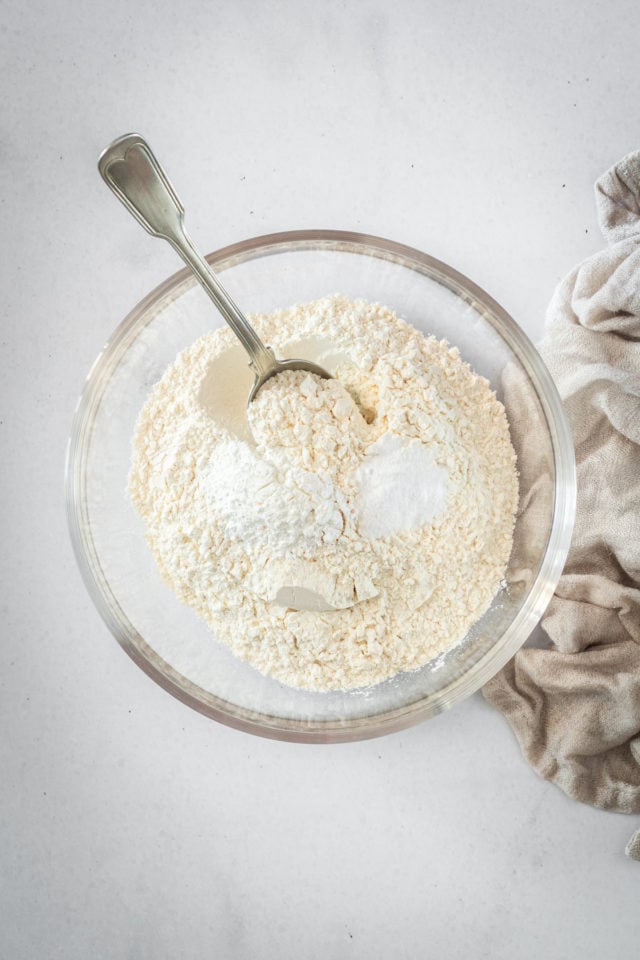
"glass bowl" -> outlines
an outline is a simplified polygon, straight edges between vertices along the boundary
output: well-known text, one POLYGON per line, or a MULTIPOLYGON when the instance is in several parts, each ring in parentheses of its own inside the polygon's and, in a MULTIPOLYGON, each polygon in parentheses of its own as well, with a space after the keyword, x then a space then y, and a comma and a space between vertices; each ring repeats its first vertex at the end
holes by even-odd
POLYGON ((75 415, 67 456, 67 508, 73 546, 89 593, 111 631, 132 659, 166 690, 205 715, 250 733, 306 743, 348 741, 386 734, 425 719, 469 696, 490 679, 518 650, 540 618, 557 584, 568 551, 575 506, 575 474, 572 440, 555 386, 533 345, 501 307, 473 283, 443 263, 412 248, 376 237, 335 231, 299 231, 253 238, 210 254, 208 259, 235 300, 247 312, 265 312, 336 293, 383 303, 423 332, 447 339, 490 382, 505 405, 519 468, 520 505, 505 586, 462 643, 418 670, 357 691, 320 693, 291 689, 258 673, 215 640, 208 627, 163 584, 126 491, 134 424, 147 395, 180 350, 223 322, 188 270, 177 273, 148 295, 118 327, 91 369, 75 415))

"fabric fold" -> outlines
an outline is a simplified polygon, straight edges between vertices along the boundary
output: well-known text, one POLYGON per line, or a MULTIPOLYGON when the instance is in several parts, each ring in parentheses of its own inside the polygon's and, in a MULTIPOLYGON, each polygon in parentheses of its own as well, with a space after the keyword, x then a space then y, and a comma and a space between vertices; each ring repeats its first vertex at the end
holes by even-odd
POLYGON ((564 572, 541 624, 550 641, 549 649, 523 648, 484 689, 485 698, 506 716, 531 767, 575 799, 608 810, 640 813, 640 151, 629 155, 601 177, 595 186, 599 222, 608 247, 575 268, 559 285, 548 307, 546 333, 540 350, 560 392, 574 436, 578 489, 575 534, 564 572))

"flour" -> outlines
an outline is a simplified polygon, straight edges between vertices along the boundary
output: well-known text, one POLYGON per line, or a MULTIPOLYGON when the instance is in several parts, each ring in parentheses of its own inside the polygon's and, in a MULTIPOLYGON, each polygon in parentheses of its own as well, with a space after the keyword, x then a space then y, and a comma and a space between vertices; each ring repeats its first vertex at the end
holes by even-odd
POLYGON ((223 368, 231 383, 239 355, 229 330, 216 330, 180 354, 154 389, 142 411, 136 429, 129 486, 131 499, 146 525, 148 541, 167 584, 209 623, 217 638, 260 671, 287 684, 314 690, 345 689, 369 685, 418 667, 461 640, 496 594, 510 553, 517 496, 517 476, 505 413, 484 379, 476 375, 446 343, 427 338, 382 306, 333 297, 252 318, 260 335, 282 355, 299 339, 331 347, 337 378, 325 381, 301 371, 288 371, 267 382, 245 414, 239 390, 232 405, 220 401, 219 372, 223 368))

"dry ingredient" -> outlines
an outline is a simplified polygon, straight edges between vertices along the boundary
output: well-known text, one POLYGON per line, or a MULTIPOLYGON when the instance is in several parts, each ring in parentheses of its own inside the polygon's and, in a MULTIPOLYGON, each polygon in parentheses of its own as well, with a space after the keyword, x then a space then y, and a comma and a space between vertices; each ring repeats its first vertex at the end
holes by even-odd
POLYGON ((136 426, 129 489, 133 503, 146 524, 147 538, 163 577, 180 598, 205 618, 218 638, 259 671, 291 686, 314 690, 348 689, 371 685, 420 666, 461 640, 498 592, 510 553, 518 491, 516 465, 504 409, 489 387, 446 342, 426 337, 384 306, 336 296, 251 318, 262 338, 283 356, 304 342, 298 353, 331 367, 336 379, 322 380, 303 371, 288 371, 268 381, 244 414, 245 391, 219 391, 219 373, 238 365, 238 349, 229 330, 217 329, 180 354, 151 393, 136 426))

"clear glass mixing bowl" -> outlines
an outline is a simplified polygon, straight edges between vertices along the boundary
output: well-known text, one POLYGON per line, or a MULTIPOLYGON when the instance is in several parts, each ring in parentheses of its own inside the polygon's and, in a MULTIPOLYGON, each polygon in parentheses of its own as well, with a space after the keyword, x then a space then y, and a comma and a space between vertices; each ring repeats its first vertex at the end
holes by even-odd
POLYGON ((569 545, 575 506, 575 473, 572 441, 556 389, 535 348, 506 312, 477 286, 446 265, 414 249, 379 238, 335 231, 301 231, 253 238, 211 254, 208 259, 233 297, 248 312, 265 312, 335 293, 386 304, 416 327, 458 346, 464 359, 489 380, 506 407, 520 474, 520 506, 505 587, 462 643, 423 668, 361 691, 316 693, 292 689, 263 676, 233 656, 162 581, 144 537, 144 528, 129 502, 126 488, 134 423, 149 392, 179 351, 222 322, 202 290, 186 269, 174 275, 142 301, 119 326, 92 367, 76 411, 67 457, 67 507, 73 546, 90 595, 117 640, 140 667, 170 693, 210 717, 249 732, 282 739, 309 742, 348 741, 385 734, 430 717, 473 693, 494 675, 521 646, 541 616, 558 581, 569 545))

